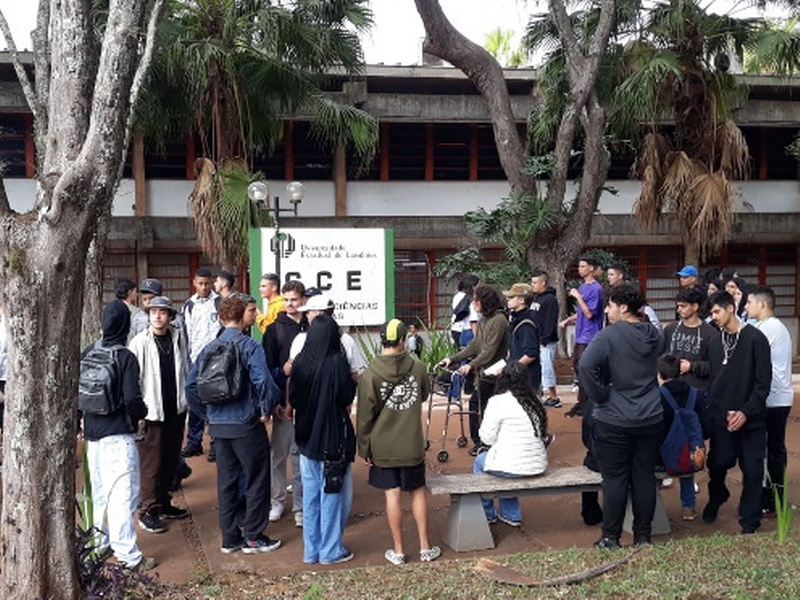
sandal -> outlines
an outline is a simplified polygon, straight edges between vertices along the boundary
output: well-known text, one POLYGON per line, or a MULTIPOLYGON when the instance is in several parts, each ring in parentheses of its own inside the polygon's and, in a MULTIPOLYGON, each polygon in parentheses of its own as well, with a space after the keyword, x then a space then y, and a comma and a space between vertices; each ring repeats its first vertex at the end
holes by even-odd
POLYGON ((387 549, 384 555, 387 561, 395 565, 401 565, 405 564, 405 555, 400 553, 395 552, 393 549, 387 549))
POLYGON ((429 549, 424 549, 420 551, 420 562, 431 562, 435 560, 441 556, 441 548, 437 546, 433 546, 429 549))

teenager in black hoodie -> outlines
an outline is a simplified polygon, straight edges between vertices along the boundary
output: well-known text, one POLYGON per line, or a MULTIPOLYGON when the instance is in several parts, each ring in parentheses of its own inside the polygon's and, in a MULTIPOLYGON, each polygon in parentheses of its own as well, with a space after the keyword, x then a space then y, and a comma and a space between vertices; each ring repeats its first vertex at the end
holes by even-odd
POLYGON ((542 373, 542 387, 548 396, 543 402, 544 406, 552 408, 560 408, 561 404, 556 388, 557 384, 554 363, 558 341, 558 328, 559 308, 555 288, 548 286, 548 274, 543 271, 536 271, 532 277, 531 286, 534 293, 534 297, 530 307, 539 328, 540 344, 540 357, 542 373))
MULTIPOLYGON (((101 553, 110 548, 119 562, 134 568, 151 569, 157 564, 153 558, 143 556, 137 544, 134 523, 134 515, 139 503, 139 457, 134 435, 140 422, 147 415, 147 408, 142 399, 139 381, 139 368, 137 359, 125 346, 130 326, 131 313, 125 303, 115 299, 104 310, 102 320, 103 339, 99 343, 105 347, 119 346, 116 356, 117 366, 118 388, 122 403, 120 408, 108 415, 82 414, 82 432, 87 444, 87 459, 92 487, 94 526, 98 531, 97 540, 101 553)), ((93 345, 83 352, 82 358, 88 354, 93 345)))
POLYGON ((629 490, 632 501, 634 544, 639 545, 650 544, 651 528, 656 499, 655 470, 664 433, 661 402, 656 375, 656 361, 663 351, 663 338, 660 331, 650 323, 641 321, 640 312, 645 300, 638 288, 626 283, 611 288, 606 312, 611 325, 598 333, 586 349, 580 360, 579 371, 581 384, 596 404, 592 412, 592 451, 599 464, 603 479, 603 537, 594 545, 606 549, 618 548, 629 490))

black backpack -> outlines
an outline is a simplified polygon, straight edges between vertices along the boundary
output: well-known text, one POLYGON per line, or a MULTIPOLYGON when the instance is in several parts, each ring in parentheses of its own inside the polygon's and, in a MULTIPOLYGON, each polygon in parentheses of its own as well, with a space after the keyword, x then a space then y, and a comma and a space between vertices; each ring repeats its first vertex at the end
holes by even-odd
POLYGON ((125 348, 120 345, 104 346, 98 341, 81 360, 80 367, 78 405, 79 410, 86 414, 101 415, 109 415, 120 409, 123 404, 122 395, 120 391, 120 371, 117 359, 118 350, 125 348))
POLYGON ((465 293, 461 300, 457 304, 453 310, 453 314, 456 322, 462 321, 469 316, 472 299, 470 295, 465 293))
POLYGON ((206 346, 198 363, 197 384, 197 391, 202 403, 208 405, 218 405, 230 403, 239 399, 243 386, 243 366, 237 342, 244 336, 240 334, 227 341, 214 340, 206 346))

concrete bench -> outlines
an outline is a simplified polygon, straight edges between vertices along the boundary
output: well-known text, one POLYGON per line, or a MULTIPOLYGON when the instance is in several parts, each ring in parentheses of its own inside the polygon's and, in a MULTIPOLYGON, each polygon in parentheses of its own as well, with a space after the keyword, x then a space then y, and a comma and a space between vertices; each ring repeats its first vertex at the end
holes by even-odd
MULTIPOLYGON (((432 495, 450 495, 451 500, 446 528, 442 537, 443 541, 455 551, 468 551, 495 548, 494 540, 483 509, 482 498, 508 497, 600 491, 602 482, 601 475, 583 466, 549 468, 543 475, 520 478, 505 478, 484 474, 457 474, 428 478, 427 487, 432 495)), ((670 527, 659 489, 656 500, 656 511, 654 516, 652 533, 656 535, 670 533, 670 527)), ((629 533, 632 522, 631 509, 629 500, 624 528, 629 533)))

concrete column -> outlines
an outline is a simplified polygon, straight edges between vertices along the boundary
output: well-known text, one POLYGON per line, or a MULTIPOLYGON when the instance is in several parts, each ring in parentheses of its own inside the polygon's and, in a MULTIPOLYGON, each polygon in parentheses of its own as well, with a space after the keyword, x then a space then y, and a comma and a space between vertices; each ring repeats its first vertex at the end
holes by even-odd
POLYGON ((338 145, 334 152, 333 172, 335 196, 335 217, 347 217, 347 176, 346 149, 344 145, 338 145))
POLYGON ((133 140, 132 167, 134 182, 134 192, 135 198, 134 211, 135 217, 143 217, 147 215, 146 204, 146 185, 145 170, 144 147, 144 141, 141 135, 134 135, 133 140))

